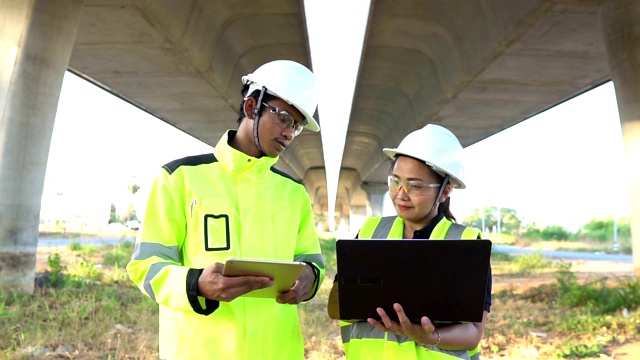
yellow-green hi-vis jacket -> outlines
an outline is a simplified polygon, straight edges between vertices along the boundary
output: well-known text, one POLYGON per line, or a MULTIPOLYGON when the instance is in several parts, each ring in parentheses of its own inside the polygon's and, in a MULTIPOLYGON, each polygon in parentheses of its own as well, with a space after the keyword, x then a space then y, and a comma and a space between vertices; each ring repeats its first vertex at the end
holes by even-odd
POLYGON ((203 268, 232 257, 236 258, 305 261, 312 265, 316 274, 313 295, 324 277, 324 264, 315 227, 310 199, 303 185, 273 168, 277 158, 254 158, 232 148, 227 143, 236 133, 230 130, 219 141, 213 153, 181 159, 165 165, 151 189, 142 227, 137 239, 133 256, 127 267, 128 273, 141 291, 159 304, 159 358, 164 359, 304 359, 304 344, 296 306, 279 304, 273 299, 241 297, 229 302, 217 302, 197 296, 197 279, 203 268))
MULTIPOLYGON (((374 359, 397 360, 410 360, 415 359, 428 360, 479 359, 479 347, 469 352, 463 350, 457 351, 449 351, 430 346, 428 352, 422 344, 417 344, 408 337, 382 331, 377 329, 365 322, 350 323, 340 321, 341 333, 347 360, 369 360, 374 359)), ((403 239, 404 219, 395 216, 389 217, 375 217, 367 219, 360 231, 358 237, 360 239, 384 238, 391 239, 403 239)), ((441 239, 477 239, 480 233, 478 230, 453 223, 445 217, 433 229, 430 239, 434 240, 441 239)))

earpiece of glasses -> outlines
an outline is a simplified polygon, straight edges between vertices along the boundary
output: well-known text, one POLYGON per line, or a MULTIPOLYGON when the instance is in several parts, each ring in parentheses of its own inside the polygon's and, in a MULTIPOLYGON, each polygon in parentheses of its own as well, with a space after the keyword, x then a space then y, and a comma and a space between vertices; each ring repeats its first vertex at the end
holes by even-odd
POLYGON ((414 180, 402 181, 397 176, 389 175, 388 178, 388 184, 390 192, 396 193, 399 192, 401 187, 402 187, 407 195, 412 196, 421 196, 428 195, 433 189, 441 186, 441 184, 435 183, 427 183, 423 181, 418 180, 414 180))
POLYGON ((285 110, 280 109, 263 102, 262 104, 278 117, 279 121, 279 125, 283 128, 293 128, 294 137, 296 136, 301 132, 303 128, 307 123, 306 119, 302 122, 297 122, 294 116, 285 110))

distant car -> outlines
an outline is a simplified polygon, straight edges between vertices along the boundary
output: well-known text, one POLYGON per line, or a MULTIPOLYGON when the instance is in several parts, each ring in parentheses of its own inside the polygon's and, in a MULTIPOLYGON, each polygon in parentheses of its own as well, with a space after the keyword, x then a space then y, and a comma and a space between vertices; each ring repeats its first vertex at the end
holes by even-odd
POLYGON ((127 226, 129 230, 139 230, 140 226, 140 222, 137 220, 129 220, 131 221, 127 221, 127 226))

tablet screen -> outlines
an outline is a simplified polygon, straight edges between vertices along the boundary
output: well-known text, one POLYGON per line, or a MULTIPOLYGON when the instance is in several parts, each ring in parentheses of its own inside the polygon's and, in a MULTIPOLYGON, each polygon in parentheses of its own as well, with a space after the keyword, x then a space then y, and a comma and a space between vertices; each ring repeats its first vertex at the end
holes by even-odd
POLYGON ((266 276, 274 280, 274 285, 268 288, 258 289, 242 295, 249 297, 274 298, 287 291, 291 288, 306 265, 304 262, 277 261, 265 260, 239 259, 228 259, 225 264, 222 275, 227 276, 266 276))

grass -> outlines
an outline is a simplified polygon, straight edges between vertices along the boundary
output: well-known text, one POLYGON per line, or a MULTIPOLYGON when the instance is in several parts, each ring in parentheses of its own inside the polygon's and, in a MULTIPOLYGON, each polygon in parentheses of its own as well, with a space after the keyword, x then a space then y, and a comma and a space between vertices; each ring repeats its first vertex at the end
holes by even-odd
MULTIPOLYGON (((124 269, 134 246, 129 242, 115 246, 89 246, 78 243, 69 247, 39 251, 38 272, 47 272, 48 287, 38 288, 34 295, 0 293, 0 359, 74 358, 78 359, 156 359, 158 342, 157 305, 140 292, 128 279, 124 269)), ((513 256, 494 252, 492 259, 494 286, 492 309, 481 345, 483 359, 572 358, 607 357, 619 345, 640 340, 640 316, 637 312, 640 302, 640 283, 629 274, 604 276, 572 272, 572 263, 548 259, 539 254, 513 256)), ((336 272, 335 239, 322 239, 321 243, 327 266, 325 279, 315 299, 298 307, 306 342, 306 359, 344 359, 338 323, 329 319, 326 313, 327 298, 336 272)))

